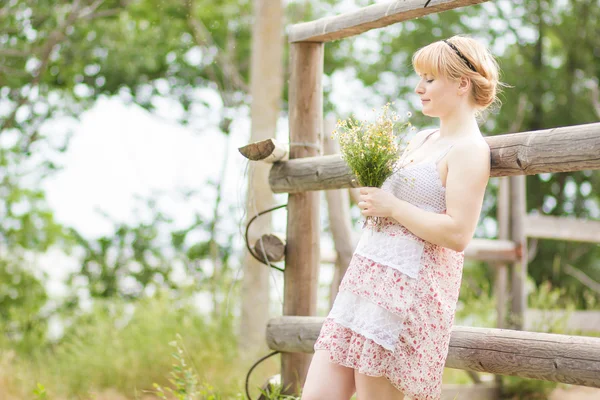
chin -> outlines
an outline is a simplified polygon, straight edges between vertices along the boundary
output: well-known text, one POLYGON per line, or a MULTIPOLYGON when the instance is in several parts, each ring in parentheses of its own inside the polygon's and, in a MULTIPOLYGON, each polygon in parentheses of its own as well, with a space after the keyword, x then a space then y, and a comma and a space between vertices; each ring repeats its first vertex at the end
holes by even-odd
POLYGON ((430 117, 437 117, 437 115, 436 113, 431 111, 432 110, 424 110, 423 108, 422 113, 424 115, 430 117))

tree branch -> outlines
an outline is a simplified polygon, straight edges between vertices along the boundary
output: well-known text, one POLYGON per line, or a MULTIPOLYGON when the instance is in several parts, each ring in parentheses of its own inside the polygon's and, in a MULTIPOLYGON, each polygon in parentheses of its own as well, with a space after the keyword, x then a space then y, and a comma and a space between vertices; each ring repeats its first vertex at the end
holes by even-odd
POLYGON ((578 280, 584 285, 595 292, 600 294, 600 283, 595 281, 580 270, 566 263, 565 267, 565 271, 567 274, 572 276, 578 280))
MULTIPOLYGON (((42 74, 44 73, 49 63, 51 54, 54 49, 65 37, 65 31, 70 25, 71 27, 80 15, 81 8, 80 7, 81 0, 74 0, 72 7, 71 12, 58 28, 51 32, 45 45, 42 49, 38 58, 41 60, 40 64, 33 73, 33 79, 30 85, 33 88, 40 82, 42 74)), ((19 94, 16 99, 16 103, 12 111, 0 126, 0 135, 5 130, 11 127, 14 123, 17 111, 23 105, 28 102, 28 96, 26 95, 19 94)))
POLYGON ((587 85, 590 88, 591 92, 591 98, 594 109, 596 114, 599 119, 600 117, 600 92, 598 84, 599 83, 595 80, 589 79, 587 85))
POLYGON ((4 49, 0 48, 0 56, 22 57, 28 56, 30 54, 27 52, 15 49, 4 49))
POLYGON ((185 5, 188 17, 187 21, 188 25, 192 31, 196 44, 201 47, 213 47, 217 49, 216 60, 219 66, 225 75, 225 79, 234 84, 233 87, 246 93, 249 93, 249 88, 244 81, 241 75, 230 58, 229 53, 220 48, 214 41, 210 32, 206 27, 201 20, 194 18, 192 10, 194 0, 185 0, 185 5))
POLYGON ((521 93, 519 97, 518 104, 515 117, 510 127, 509 132, 519 132, 524 119, 527 102, 527 96, 525 93, 521 93))

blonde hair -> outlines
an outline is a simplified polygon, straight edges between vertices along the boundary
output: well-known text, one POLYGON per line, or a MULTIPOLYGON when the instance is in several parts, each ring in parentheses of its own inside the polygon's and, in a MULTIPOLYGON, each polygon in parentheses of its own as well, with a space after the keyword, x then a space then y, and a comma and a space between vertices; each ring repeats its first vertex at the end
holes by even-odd
POLYGON ((412 61, 413 67, 417 73, 421 72, 430 73, 434 76, 440 76, 455 80, 464 76, 471 80, 472 87, 471 96, 478 109, 483 110, 492 105, 501 105, 497 96, 503 84, 499 81, 499 68, 497 62, 486 47, 475 39, 463 36, 453 36, 445 41, 438 41, 430 44, 418 50, 413 56, 412 61), (461 57, 456 50, 465 58, 461 57))

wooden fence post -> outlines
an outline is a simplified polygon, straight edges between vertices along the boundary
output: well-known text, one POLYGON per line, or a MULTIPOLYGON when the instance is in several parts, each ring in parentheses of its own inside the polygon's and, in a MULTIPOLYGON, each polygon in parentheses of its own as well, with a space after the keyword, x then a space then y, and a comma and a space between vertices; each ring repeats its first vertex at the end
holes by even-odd
MULTIPOLYGON (((501 177, 499 183, 497 202, 498 240, 510 240, 510 185, 508 177, 501 177)), ((501 329, 506 327, 506 306, 507 298, 508 268, 506 262, 495 266, 495 280, 494 291, 496 296, 497 316, 497 328, 501 329)))
MULTIPOLYGON (((320 231, 319 222, 319 191, 290 194, 288 200, 287 238, 284 279, 284 297, 283 314, 295 316, 312 316, 316 315, 318 272, 320 253, 319 237, 320 231)), ((290 159, 314 156, 319 155, 322 141, 323 100, 322 79, 324 56, 324 43, 301 42, 290 44, 290 61, 291 74, 289 88, 290 159)), ((287 394, 298 393, 303 385, 311 358, 309 354, 295 353, 289 353, 281 355, 283 388, 287 394)))
POLYGON ((511 290, 512 297, 510 323, 512 329, 522 330, 525 324, 525 314, 527 307, 527 295, 526 288, 528 264, 528 260, 527 239, 525 235, 525 229, 524 225, 526 216, 526 176, 523 175, 510 177, 511 219, 511 239, 516 243, 520 260, 512 265, 511 290))

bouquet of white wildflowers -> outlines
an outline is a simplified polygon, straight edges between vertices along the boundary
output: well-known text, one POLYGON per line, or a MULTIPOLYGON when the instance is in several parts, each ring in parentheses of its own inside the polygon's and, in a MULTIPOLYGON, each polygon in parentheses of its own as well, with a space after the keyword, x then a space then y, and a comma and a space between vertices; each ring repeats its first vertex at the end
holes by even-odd
MULTIPOLYGON (((403 121, 397 113, 389 108, 395 103, 388 103, 382 107, 381 114, 377 116, 375 122, 369 123, 365 121, 359 121, 353 117, 346 120, 339 120, 336 129, 332 134, 332 138, 337 138, 340 144, 341 156, 346 162, 356 177, 360 186, 373 187, 381 187, 388 177, 394 173, 398 161, 408 142, 405 138, 410 130, 415 131, 410 122, 403 121)), ((406 117, 411 118, 410 111, 406 117)))

